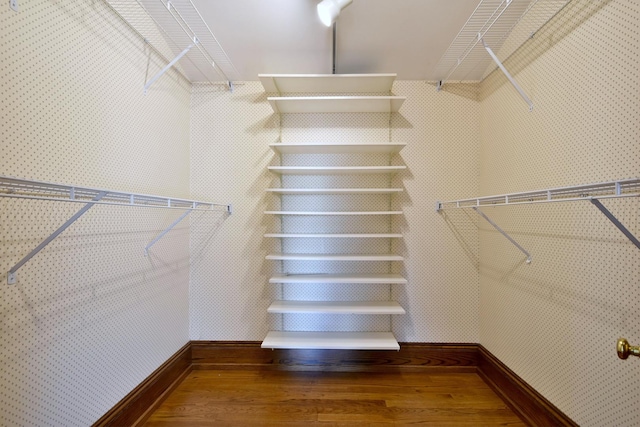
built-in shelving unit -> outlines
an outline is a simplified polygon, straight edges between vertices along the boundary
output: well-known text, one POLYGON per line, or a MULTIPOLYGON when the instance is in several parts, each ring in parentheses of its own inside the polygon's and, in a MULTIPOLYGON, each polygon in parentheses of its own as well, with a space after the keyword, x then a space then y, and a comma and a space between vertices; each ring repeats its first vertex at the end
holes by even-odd
MULTIPOLYGON (((391 196, 402 192, 403 188, 389 185, 393 176, 406 170, 406 165, 391 165, 391 156, 399 152, 407 144, 395 142, 364 142, 317 141, 313 142, 284 142, 269 144, 273 151, 283 156, 294 155, 281 165, 270 165, 267 170, 280 176, 281 186, 265 190, 279 197, 281 208, 265 210, 265 214, 280 217, 281 231, 264 234, 266 238, 281 239, 282 253, 267 254, 265 259, 282 262, 282 271, 300 271, 300 265, 314 265, 312 272, 275 274, 269 279, 269 284, 281 286, 282 297, 272 303, 267 312, 284 316, 327 315, 360 315, 383 316, 403 315, 406 311, 397 303, 384 294, 353 301, 332 300, 330 284, 359 293, 377 286, 407 285, 407 280, 401 274, 386 272, 382 273, 365 271, 380 271, 380 264, 391 272, 393 263, 403 262, 403 256, 389 252, 392 239, 402 238, 402 234, 390 232, 391 217, 404 214, 401 210, 391 209, 391 196), (364 225, 373 220, 378 229, 367 231, 359 228, 357 233, 345 228, 344 222, 339 222, 339 232, 323 228, 326 221, 344 221, 353 225, 355 220, 364 225), (295 290, 316 289, 327 297, 300 298, 295 290), (327 155, 345 155, 338 165, 335 157, 316 157, 312 162, 301 160, 300 155, 327 155), (372 156, 378 159, 374 164, 362 164, 363 156, 372 156), (388 216, 388 227, 379 228, 388 216), (358 265, 350 272, 344 272, 352 265, 358 265), (306 244, 304 239, 312 239, 315 243, 306 244), (387 156, 388 164, 379 164, 387 156), (344 165, 353 161, 354 166, 344 165)), ((393 113, 398 111, 405 98, 390 94, 395 74, 375 74, 371 75, 259 75, 265 90, 276 95, 267 98, 276 113, 393 113)), ((267 348, 398 350, 399 346, 392 332, 353 331, 349 332, 314 331, 270 331, 261 346, 267 348)))

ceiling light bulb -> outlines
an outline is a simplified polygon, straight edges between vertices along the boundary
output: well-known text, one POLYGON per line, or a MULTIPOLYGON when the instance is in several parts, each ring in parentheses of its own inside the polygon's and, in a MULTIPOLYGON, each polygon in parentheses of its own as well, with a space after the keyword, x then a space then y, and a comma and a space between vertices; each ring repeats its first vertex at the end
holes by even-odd
POLYGON ((330 27, 334 23, 342 9, 351 4, 353 0, 322 0, 317 6, 317 10, 319 18, 325 26, 330 27))

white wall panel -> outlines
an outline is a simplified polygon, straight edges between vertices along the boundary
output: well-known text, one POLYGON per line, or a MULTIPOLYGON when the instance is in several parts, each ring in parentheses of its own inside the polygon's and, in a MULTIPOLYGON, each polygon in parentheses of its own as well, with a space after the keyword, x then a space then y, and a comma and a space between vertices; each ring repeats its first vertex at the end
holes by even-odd
MULTIPOLYGON (((106 206, 95 206, 18 271, 18 284, 6 285, 6 271, 77 211, 82 205, 0 198, 0 335, 0 424, 32 426, 86 426, 94 422, 188 341, 188 224, 180 226, 151 249, 149 257, 144 257, 143 247, 179 215, 177 211, 106 206)), ((156 73, 164 64, 146 51, 145 44, 102 2, 49 2, 21 0, 18 14, 5 5, 0 10, 0 132, 0 174, 39 180, 178 197, 189 197, 189 84, 173 72, 169 72, 144 95, 142 90, 147 73, 156 73)))
POLYGON ((265 258, 274 239, 264 239, 263 234, 274 229, 277 219, 263 214, 270 201, 265 189, 277 185, 278 176, 268 172, 267 167, 272 161, 274 154, 267 144, 278 141, 279 129, 278 116, 273 113, 259 82, 236 84, 233 94, 223 85, 195 84, 191 104, 191 188, 193 197, 208 195, 233 204, 234 210, 232 216, 192 218, 190 312, 191 316, 190 333, 192 339, 209 340, 261 340, 276 319, 267 315, 267 308, 276 295, 274 286, 267 283, 274 267, 265 258))
POLYGON ((452 231, 453 213, 446 217, 435 212, 435 201, 443 195, 468 197, 478 192, 479 116, 478 87, 450 85, 450 91, 437 93, 433 85, 417 82, 395 82, 394 94, 408 96, 399 114, 273 114, 260 83, 244 83, 231 94, 223 86, 195 85, 192 100, 192 197, 213 191, 217 199, 234 202, 234 214, 213 224, 192 222, 191 338, 207 340, 262 340, 269 329, 308 330, 393 330, 400 341, 433 342, 478 342, 478 246, 476 225, 465 226, 462 246, 460 229, 452 231), (331 316, 320 319, 310 315, 266 315, 266 308, 275 298, 339 300, 356 300, 364 297, 377 300, 398 299, 408 310, 405 316, 331 316), (268 278, 275 272, 304 273, 325 271, 329 268, 336 272, 387 272, 394 268, 407 274, 409 285, 334 285, 328 286, 268 284, 268 278), (278 142, 382 142, 393 141, 410 143, 399 155, 366 154, 276 155, 267 144, 278 142), (384 165, 405 163, 409 169, 396 175, 346 176, 281 176, 267 172, 267 165, 384 165), (264 261, 265 254, 279 250, 304 253, 325 252, 402 253, 409 261, 392 266, 390 262, 340 262, 264 261), (265 188, 282 187, 324 186, 347 187, 405 187, 400 195, 316 196, 281 196, 265 194, 265 188), (374 210, 400 209, 406 212, 396 220, 385 217, 288 217, 283 219, 262 214, 264 210, 294 209, 345 209, 358 207, 374 210), (288 239, 284 242, 261 236, 266 232, 279 231, 282 220, 290 232, 358 232, 400 230, 406 235, 401 239, 288 239), (213 228, 213 238, 206 237, 213 228))
MULTIPOLYGON (((480 223, 480 251, 481 309, 480 342, 576 422, 584 426, 628 426, 640 424, 640 408, 635 391, 640 377, 640 365, 637 360, 619 361, 615 351, 616 338, 625 337, 637 344, 640 340, 640 251, 589 202, 484 209, 490 216, 534 256, 529 266, 520 252, 486 223, 480 223)), ((481 196, 614 180, 640 176, 640 137, 638 130, 640 111, 640 51, 639 38, 640 6, 637 1, 573 1, 505 64, 536 104, 532 113, 500 73, 491 74, 482 85, 481 196)), ((640 203, 637 198, 603 201, 604 205, 636 236, 640 236, 640 203)))
POLYGON ((478 86, 449 84, 445 91, 437 92, 433 85, 418 81, 401 81, 394 84, 394 94, 408 96, 401 110, 392 122, 392 140, 408 142, 400 154, 409 171, 395 177, 392 186, 402 183, 406 191, 395 200, 404 209, 404 218, 393 219, 405 238, 394 242, 395 250, 406 257, 402 270, 410 283, 403 288, 394 288, 395 297, 410 314, 403 317, 397 316, 393 329, 399 341, 420 342, 478 342, 478 268, 479 260, 476 224, 468 222, 466 215, 456 212, 436 213, 436 201, 445 197, 468 197, 478 191, 479 121, 478 86))

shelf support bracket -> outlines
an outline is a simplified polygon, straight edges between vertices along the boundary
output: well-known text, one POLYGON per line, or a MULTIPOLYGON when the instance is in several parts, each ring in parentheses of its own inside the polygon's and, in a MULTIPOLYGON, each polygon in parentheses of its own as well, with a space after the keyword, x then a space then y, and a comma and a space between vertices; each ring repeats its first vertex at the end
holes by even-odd
POLYGON ((168 227, 157 236, 145 247, 144 252, 145 257, 147 258, 149 249, 156 243, 165 235, 172 229, 192 212, 192 210, 196 208, 196 203, 194 203, 193 208, 186 211, 179 217, 168 227))
POLYGON ((84 206, 75 214, 41 243, 8 271, 7 276, 7 283, 11 285, 16 283, 17 279, 17 271, 34 256, 44 248, 52 241, 85 213, 97 202, 107 195, 107 191, 102 191, 96 195, 93 199, 84 206))
POLYGON ((591 203, 599 209, 619 230, 640 250, 640 240, 633 235, 604 205, 597 199, 590 199, 591 203))
POLYGON ((506 238, 514 245, 523 253, 527 256, 526 261, 527 264, 530 264, 532 260, 532 257, 528 251, 526 250, 502 229, 484 213, 475 206, 471 208, 480 215, 500 233, 506 238))
POLYGON ((482 35, 478 32, 478 37, 481 42, 486 50, 493 60, 502 71, 510 82, 515 88, 519 93, 524 100, 529 106, 529 111, 533 111, 533 103, 520 86, 507 70, 492 50, 486 43, 482 37, 482 35))
POLYGON ((145 84, 144 89, 144 94, 146 94, 150 86, 157 80, 167 71, 174 65, 196 45, 200 42, 195 36, 192 43, 179 54, 171 61, 160 71, 145 84))

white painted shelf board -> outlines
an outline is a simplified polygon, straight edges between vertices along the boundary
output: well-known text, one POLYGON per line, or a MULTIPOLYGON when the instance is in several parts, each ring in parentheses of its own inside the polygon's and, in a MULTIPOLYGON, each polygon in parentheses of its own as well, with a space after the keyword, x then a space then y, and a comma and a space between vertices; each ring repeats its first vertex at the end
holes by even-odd
POLYGON ((344 314, 394 315, 399 315, 407 313, 396 301, 306 301, 278 300, 273 302, 268 308, 268 313, 276 313, 287 314, 291 313, 344 314))
POLYGON ((307 216, 363 216, 386 215, 401 215, 404 213, 401 211, 265 211, 264 213, 268 215, 284 215, 307 216))
POLYGON ((385 113, 398 112, 406 97, 400 96, 359 96, 327 96, 285 97, 268 97, 267 99, 276 113, 385 113))
POLYGON ((335 194, 385 194, 402 192, 404 188, 270 188, 265 191, 278 194, 328 194, 326 195, 335 194))
POLYGON ((400 166, 355 166, 345 167, 323 166, 312 166, 308 167, 294 166, 269 166, 268 169, 273 173, 293 175, 324 175, 328 174, 332 175, 357 174, 394 174, 402 171, 406 169, 406 166, 402 165, 400 166))
POLYGON ((402 261, 405 259, 402 256, 394 254, 306 254, 284 253, 275 253, 266 255, 266 260, 317 261, 402 261))
POLYGON ((401 238, 404 236, 399 233, 352 233, 332 234, 312 233, 314 234, 292 233, 266 233, 263 237, 272 238, 401 238))
POLYGON ((406 278, 398 274, 290 274, 279 274, 269 278, 269 283, 276 284, 282 283, 285 284, 293 283, 306 284, 316 284, 320 283, 329 284, 399 284, 406 285, 408 282, 406 278))
POLYGON ((323 142, 312 142, 310 143, 274 143, 269 145, 273 150, 285 154, 332 154, 355 153, 396 153, 403 149, 407 144, 403 142, 365 143, 367 142, 357 143, 323 142))
POLYGON ((265 338, 262 344, 262 348, 283 349, 342 349, 365 350, 399 350, 400 346, 394 336, 391 332, 304 332, 270 331, 265 338))
POLYGON ((363 93, 390 92, 394 81, 397 75, 393 74, 259 74, 258 76, 264 88, 266 93, 363 93))

